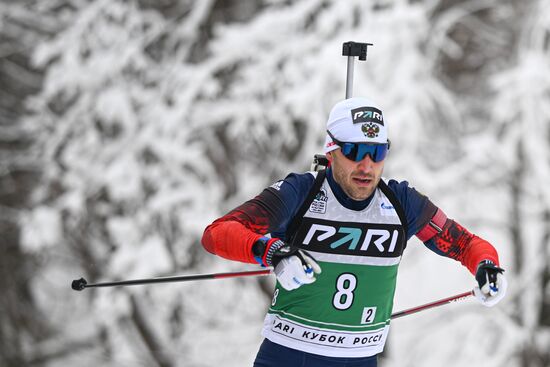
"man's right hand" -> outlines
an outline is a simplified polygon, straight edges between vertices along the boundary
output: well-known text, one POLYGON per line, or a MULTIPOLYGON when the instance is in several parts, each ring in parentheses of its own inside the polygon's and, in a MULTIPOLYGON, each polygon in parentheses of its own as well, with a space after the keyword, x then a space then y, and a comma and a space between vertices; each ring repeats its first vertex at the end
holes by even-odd
POLYGON ((297 248, 293 248, 278 238, 273 238, 261 237, 254 245, 252 249, 256 261, 263 266, 274 266, 277 279, 283 288, 287 290, 292 290, 297 288, 304 284, 311 284, 316 280, 315 275, 321 273, 321 268, 313 258, 304 251, 297 248))

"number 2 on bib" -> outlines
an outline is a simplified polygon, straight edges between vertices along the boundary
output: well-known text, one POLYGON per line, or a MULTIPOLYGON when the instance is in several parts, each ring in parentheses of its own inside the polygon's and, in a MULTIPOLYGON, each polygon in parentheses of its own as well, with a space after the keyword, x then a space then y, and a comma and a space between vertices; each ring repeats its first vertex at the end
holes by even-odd
POLYGON ((354 297, 353 291, 357 288, 357 280, 354 274, 348 273, 342 273, 336 280, 336 292, 333 297, 333 305, 336 309, 341 310, 345 310, 351 307, 354 297))

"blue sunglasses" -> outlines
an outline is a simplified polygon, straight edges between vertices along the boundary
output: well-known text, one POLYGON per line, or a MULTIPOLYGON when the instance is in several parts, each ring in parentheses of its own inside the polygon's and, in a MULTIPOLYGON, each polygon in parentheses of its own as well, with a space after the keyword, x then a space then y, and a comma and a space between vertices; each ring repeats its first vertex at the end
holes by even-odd
POLYGON ((327 130, 328 134, 335 144, 339 146, 343 155, 347 158, 353 161, 358 162, 362 161, 367 155, 371 158, 373 162, 379 162, 385 159, 390 148, 390 140, 386 143, 379 143, 375 144, 371 143, 360 143, 342 142, 338 140, 327 130))

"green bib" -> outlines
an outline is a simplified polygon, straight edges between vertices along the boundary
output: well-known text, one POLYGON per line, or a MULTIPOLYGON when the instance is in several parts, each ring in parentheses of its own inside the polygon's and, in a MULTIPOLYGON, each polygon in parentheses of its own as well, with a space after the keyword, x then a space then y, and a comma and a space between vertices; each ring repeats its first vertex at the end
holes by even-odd
POLYGON ((316 276, 316 282, 288 292, 277 283, 272 302, 265 320, 262 335, 274 342, 295 349, 322 355, 340 357, 363 357, 378 354, 383 350, 390 324, 398 267, 405 244, 405 232, 394 206, 399 205, 391 195, 392 201, 378 187, 370 204, 364 210, 356 211, 345 208, 337 200, 325 179, 319 192, 310 205, 297 229, 293 244, 302 248, 315 258, 323 272, 316 276))

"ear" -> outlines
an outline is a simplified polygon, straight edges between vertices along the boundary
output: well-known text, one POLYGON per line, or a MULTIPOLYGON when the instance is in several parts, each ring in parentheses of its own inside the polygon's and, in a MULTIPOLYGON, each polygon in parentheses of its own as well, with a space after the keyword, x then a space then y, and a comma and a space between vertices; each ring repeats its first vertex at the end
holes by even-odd
POLYGON ((333 151, 329 151, 331 152, 328 152, 325 154, 330 164, 331 162, 332 164, 333 158, 333 154, 332 156, 333 151))

